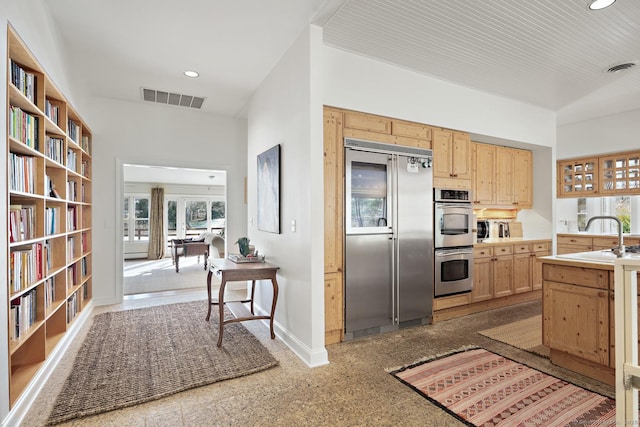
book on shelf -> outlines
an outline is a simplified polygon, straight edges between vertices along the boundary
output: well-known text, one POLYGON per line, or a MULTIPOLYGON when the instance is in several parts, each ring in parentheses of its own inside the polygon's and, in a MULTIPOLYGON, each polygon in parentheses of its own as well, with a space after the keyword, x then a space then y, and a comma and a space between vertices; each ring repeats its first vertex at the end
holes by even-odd
POLYGON ((27 71, 24 67, 12 60, 10 60, 10 75, 11 83, 28 99, 35 104, 36 102, 36 98, 37 80, 36 76, 33 72, 27 71))
POLYGON ((48 197, 57 198, 61 198, 61 197, 56 188, 55 185, 54 181, 47 175, 45 175, 45 188, 46 194, 48 197))
POLYGON ((35 237, 35 221, 36 205, 9 205, 9 235, 11 243, 32 239, 35 237))
POLYGON ((49 158, 63 165, 64 154, 64 139, 47 135, 45 145, 46 150, 45 155, 49 158))
POLYGON ((9 153, 10 170, 9 171, 9 189, 12 191, 35 193, 35 174, 36 162, 34 157, 21 155, 13 153, 9 153))
POLYGON ((28 330, 37 320, 37 289, 34 289, 17 298, 13 299, 11 302, 9 320, 9 338, 12 340, 16 340, 25 334, 28 330))
POLYGON ((39 150, 39 119, 38 117, 24 111, 18 107, 11 105, 9 108, 9 136, 23 143, 29 147, 37 151, 39 150))
POLYGON ((73 119, 69 118, 68 121, 67 134, 73 141, 77 143, 80 135, 80 127, 73 119))
POLYGON ((67 323, 70 323, 76 316, 77 315, 79 306, 78 305, 78 300, 77 296, 78 294, 77 292, 67 299, 67 323))
POLYGON ((89 154, 91 154, 90 139, 88 135, 82 135, 82 144, 81 146, 84 151, 89 154))
POLYGON ((70 180, 68 181, 67 182, 67 200, 72 201, 77 201, 77 184, 74 180, 70 180))
POLYGON ((74 206, 68 206, 67 209, 67 230, 70 231, 74 231, 78 229, 79 221, 79 210, 77 206, 73 205, 74 206))
POLYGON ((69 148, 67 150, 67 162, 66 164, 67 168, 73 171, 76 171, 76 161, 77 155, 76 153, 73 149, 69 148))
POLYGON ((59 214, 60 208, 58 207, 45 207, 45 234, 48 235, 58 234, 60 231, 60 212, 59 214))
POLYGON ((34 243, 28 247, 20 248, 11 251, 9 262, 9 285, 10 293, 15 293, 27 288, 39 280, 43 279, 42 255, 43 247, 42 243, 34 243))
POLYGON ((59 126, 59 106, 55 103, 51 102, 48 98, 45 101, 45 115, 54 123, 59 126))
POLYGON ((44 283, 44 303, 45 309, 49 308, 53 303, 56 299, 55 284, 55 276, 47 279, 44 283))

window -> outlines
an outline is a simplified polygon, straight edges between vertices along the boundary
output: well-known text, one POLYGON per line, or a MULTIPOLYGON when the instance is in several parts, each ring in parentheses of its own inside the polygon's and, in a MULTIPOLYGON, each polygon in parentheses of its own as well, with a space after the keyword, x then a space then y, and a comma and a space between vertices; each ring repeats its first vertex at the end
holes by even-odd
POLYGON ((123 226, 124 224, 123 237, 124 241, 148 241, 149 235, 149 214, 150 198, 148 195, 140 196, 129 195, 124 197, 123 206, 123 226))

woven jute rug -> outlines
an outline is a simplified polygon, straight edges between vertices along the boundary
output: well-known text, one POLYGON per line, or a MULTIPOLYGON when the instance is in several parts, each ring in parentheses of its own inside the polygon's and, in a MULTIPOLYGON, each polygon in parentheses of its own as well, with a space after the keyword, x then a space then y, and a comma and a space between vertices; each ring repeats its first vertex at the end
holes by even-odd
MULTIPOLYGON (((57 398, 47 424, 52 425, 72 419, 130 406, 157 399, 185 390, 257 372, 274 366, 279 363, 260 342, 241 323, 233 323, 225 326, 223 347, 217 348, 218 328, 217 307, 209 322, 204 321, 208 302, 198 301, 99 314, 95 316, 89 332, 79 351, 70 374, 57 398)), ((232 317, 231 313, 225 308, 227 318, 232 317)))
POLYGON ((530 318, 489 329, 477 332, 480 334, 487 337, 507 344, 520 349, 548 358, 550 353, 549 348, 542 344, 542 316, 538 315, 530 318))
POLYGON ((587 390, 481 348, 476 348, 439 357, 406 367, 391 373, 398 379, 469 426, 514 426, 518 425, 561 426, 611 425, 615 423, 615 400, 587 390))

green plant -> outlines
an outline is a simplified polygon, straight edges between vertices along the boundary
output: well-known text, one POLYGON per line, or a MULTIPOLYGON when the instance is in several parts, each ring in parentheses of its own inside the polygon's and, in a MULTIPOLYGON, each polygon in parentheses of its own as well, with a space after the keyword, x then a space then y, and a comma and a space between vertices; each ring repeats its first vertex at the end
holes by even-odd
POLYGON ((240 253, 244 256, 250 255, 249 254, 249 245, 250 239, 246 237, 241 237, 234 243, 238 244, 240 253))

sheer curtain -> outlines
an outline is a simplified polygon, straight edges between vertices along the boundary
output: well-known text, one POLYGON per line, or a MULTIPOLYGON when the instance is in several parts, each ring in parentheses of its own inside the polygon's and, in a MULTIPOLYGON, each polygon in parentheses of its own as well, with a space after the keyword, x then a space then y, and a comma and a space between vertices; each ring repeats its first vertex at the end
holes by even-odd
POLYGON ((160 259, 164 256, 165 248, 165 241, 163 221, 164 193, 164 188, 152 188, 151 193, 151 205, 149 215, 149 234, 148 259, 160 259))

